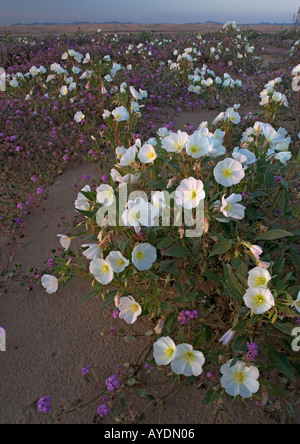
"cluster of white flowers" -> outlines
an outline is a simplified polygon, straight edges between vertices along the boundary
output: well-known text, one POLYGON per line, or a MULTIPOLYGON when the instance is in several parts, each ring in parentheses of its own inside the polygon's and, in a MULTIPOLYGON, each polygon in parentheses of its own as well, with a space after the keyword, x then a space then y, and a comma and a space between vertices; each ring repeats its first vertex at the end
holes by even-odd
POLYGON ((290 160, 292 153, 288 150, 291 142, 291 138, 287 132, 284 128, 280 128, 276 131, 271 124, 264 123, 260 122, 256 122, 254 126, 249 128, 244 132, 241 140, 241 144, 243 148, 248 148, 253 141, 258 136, 264 137, 266 142, 269 144, 269 148, 267 154, 269 160, 274 159, 272 158, 279 160, 282 164, 286 164, 288 160, 290 160))
POLYGON ((153 344, 154 350, 154 358, 157 365, 167 365, 171 364, 171 369, 175 374, 188 376, 199 376, 203 371, 202 367, 206 361, 202 352, 193 349, 192 345, 184 343, 176 346, 173 340, 169 337, 162 337, 153 344))
POLYGON ((295 55, 300 48, 300 40, 297 40, 293 45, 289 52, 289 54, 292 58, 295 55))
POLYGON ((281 77, 277 77, 277 78, 268 82, 264 87, 265 88, 260 94, 261 101, 260 104, 261 105, 266 107, 275 103, 283 105, 288 108, 288 103, 286 95, 282 93, 275 90, 275 86, 281 83, 282 81, 281 77))
POLYGON ((240 109, 240 105, 238 104, 236 104, 232 107, 228 108, 225 112, 221 112, 214 120, 213 123, 219 123, 223 121, 230 121, 236 125, 238 125, 241 121, 241 117, 239 113, 238 112, 239 107, 240 109))
POLYGON ((216 75, 214 71, 209 69, 205 63, 201 69, 197 68, 196 69, 193 74, 188 76, 188 78, 192 83, 189 85, 188 90, 189 92, 193 92, 197 94, 200 94, 206 91, 206 89, 212 87, 212 86, 220 88, 229 88, 233 89, 233 88, 242 86, 242 82, 239 80, 234 80, 228 73, 224 73, 223 78, 216 75))
POLYGON ((267 269, 259 266, 253 269, 249 272, 248 279, 248 283, 249 287, 246 292, 244 296, 244 301, 247 307, 252 310, 254 314, 262 314, 270 310, 275 305, 275 301, 273 296, 271 292, 268 288, 268 285, 272 278, 270 274, 267 269))
POLYGON ((240 29, 236 23, 235 21, 229 21, 227 22, 223 25, 223 29, 226 30, 232 28, 239 33, 240 29))

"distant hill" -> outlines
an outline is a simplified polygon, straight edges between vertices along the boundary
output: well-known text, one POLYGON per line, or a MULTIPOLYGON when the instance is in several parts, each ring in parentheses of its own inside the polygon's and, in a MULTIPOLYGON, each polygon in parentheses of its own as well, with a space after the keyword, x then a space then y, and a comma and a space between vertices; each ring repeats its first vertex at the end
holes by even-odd
MULTIPOLYGON (((108 21, 104 22, 100 22, 76 21, 77 22, 67 23, 36 22, 24 24, 22 23, 16 23, 9 26, 13 26, 11 27, 18 26, 47 26, 70 25, 78 25, 76 26, 85 25, 92 25, 115 24, 123 25, 132 24, 140 24, 142 23, 130 22, 108 21)), ((241 23, 240 25, 246 26, 257 25, 266 26, 270 25, 285 26, 292 26, 294 23, 279 23, 261 22, 259 23, 241 23)), ((198 22, 184 23, 184 25, 193 25, 208 24, 212 24, 223 25, 223 23, 214 21, 208 21, 204 22, 198 22)), ((166 23, 157 23, 161 25, 166 23)))

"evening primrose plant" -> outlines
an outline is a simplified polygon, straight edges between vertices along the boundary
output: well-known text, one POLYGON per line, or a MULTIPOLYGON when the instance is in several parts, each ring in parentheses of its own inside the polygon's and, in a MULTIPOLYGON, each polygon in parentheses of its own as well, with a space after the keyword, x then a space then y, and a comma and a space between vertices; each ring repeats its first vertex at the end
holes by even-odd
MULTIPOLYGON (((70 236, 59 234, 61 244, 66 248, 67 264, 60 260, 53 275, 45 274, 41 282, 49 294, 56 292, 61 282, 65 284, 78 274, 91 282, 91 291, 84 299, 102 297, 102 307, 111 305, 114 315, 130 326, 143 318, 148 320, 150 328, 144 333, 153 338, 153 362, 172 376, 172 383, 193 382, 208 369, 222 374, 221 378, 214 380, 205 397, 205 404, 215 403, 225 394, 236 397, 261 399, 266 390, 270 398, 288 394, 288 380, 292 382, 300 371, 298 354, 291 348, 292 332, 299 319, 297 296, 299 292, 297 277, 299 262, 295 243, 299 238, 299 197, 293 172, 299 162, 293 141, 284 128, 275 128, 266 122, 257 122, 243 131, 240 127, 243 119, 238 105, 228 109, 210 126, 204 121, 192 134, 182 131, 173 132, 160 127, 155 137, 149 140, 123 138, 121 121, 128 122, 128 102, 115 101, 115 111, 106 115, 108 125, 120 132, 111 146, 117 160, 108 177, 100 181, 94 190, 88 184, 78 194, 74 207, 83 219, 76 227, 81 233, 70 236), (81 239, 82 247, 80 252, 73 248, 72 238, 81 239)), ((142 92, 131 88, 132 100, 141 100, 142 92)))

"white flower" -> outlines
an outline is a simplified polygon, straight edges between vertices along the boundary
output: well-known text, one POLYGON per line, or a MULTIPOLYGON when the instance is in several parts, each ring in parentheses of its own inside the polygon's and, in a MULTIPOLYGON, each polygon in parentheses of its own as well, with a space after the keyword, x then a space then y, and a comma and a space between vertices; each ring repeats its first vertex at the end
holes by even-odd
POLYGON ((182 207, 188 209, 196 208, 199 204, 201 200, 205 199, 205 192, 203 189, 203 182, 192 177, 188 177, 190 178, 182 180, 179 186, 175 191, 175 201, 177 205, 182 207))
POLYGON ((120 166, 128 166, 135 162, 136 158, 137 149, 134 145, 126 150, 120 159, 120 166))
POLYGON ((237 184, 244 178, 245 174, 243 167, 241 163, 231 158, 228 158, 218 163, 214 169, 214 177, 217 182, 225 187, 229 187, 233 185, 237 184))
MULTIPOLYGON (((86 196, 85 196, 80 192, 79 192, 76 200, 75 201, 75 208, 79 210, 85 211, 89 211, 90 207, 90 205, 89 201, 86 196)), ((86 185, 81 191, 88 192, 92 191, 91 190, 90 186, 88 185, 86 185)))
POLYGON ((112 281, 114 277, 114 273, 111 264, 107 261, 103 259, 97 258, 90 263, 90 272, 95 278, 98 282, 104 285, 106 285, 112 281))
POLYGON ((164 127, 158 129, 157 133, 160 138, 164 138, 168 136, 172 133, 171 131, 164 127))
POLYGON ((270 273, 266 270, 259 267, 256 267, 250 271, 249 274, 248 279, 248 283, 249 287, 260 288, 267 288, 268 283, 271 279, 271 277, 270 273))
POLYGON ((29 71, 32 76, 32 77, 36 77, 40 72, 38 68, 35 66, 34 66, 29 70, 31 71, 29 71))
POLYGON ((96 189, 97 197, 97 202, 101 204, 106 206, 110 206, 114 203, 115 199, 114 191, 112 187, 110 185, 102 184, 101 186, 96 189))
POLYGON ((142 95, 137 91, 136 90, 133 86, 130 86, 129 91, 130 89, 130 92, 135 100, 140 100, 142 99, 142 95))
POLYGON ((162 212, 167 206, 165 193, 162 191, 155 191, 157 192, 152 192, 152 202, 153 206, 157 208, 159 210, 159 214, 163 213, 162 212))
POLYGON ((188 344, 179 344, 176 348, 172 358, 171 365, 172 370, 176 374, 182 374, 188 377, 193 375, 198 377, 202 373, 203 369, 202 368, 205 362, 204 356, 202 352, 194 350, 192 346, 188 344))
POLYGON ((243 298, 246 306, 254 312, 254 314, 262 314, 270 310, 274 305, 275 307, 275 302, 272 294, 270 290, 266 288, 252 288, 247 289, 246 293, 243 298))
POLYGON ((68 87, 65 85, 61 87, 60 91, 60 95, 63 96, 67 95, 68 93, 68 87))
POLYGON ((148 243, 142 243, 137 245, 134 249, 132 253, 132 261, 136 268, 140 271, 149 270, 152 266, 155 261, 156 261, 157 257, 156 249, 150 244, 148 243))
POLYGON ((78 123, 80 123, 85 117, 85 115, 80 111, 76 112, 76 113, 74 117, 74 120, 78 123))
POLYGON ((58 287, 58 279, 54 276, 46 274, 42 276, 41 281, 42 286, 45 288, 47 293, 50 294, 54 293, 57 291, 58 287))
POLYGON ((251 245, 250 250, 256 259, 259 260, 260 257, 263 252, 263 250, 260 246, 256 245, 251 245))
POLYGON ((166 150, 168 152, 175 152, 179 153, 183 148, 186 144, 188 140, 188 134, 179 130, 177 133, 172 132, 170 135, 165 137, 162 142, 162 148, 166 150))
POLYGON ((169 337, 162 337, 156 341, 153 345, 154 349, 154 358, 157 365, 169 365, 172 360, 176 347, 176 346, 173 340, 169 337))
POLYGON ((277 92, 275 91, 272 96, 272 100, 275 102, 280 102, 282 99, 282 94, 279 92, 277 92))
POLYGON ((258 380, 259 376, 259 372, 257 368, 253 366, 248 367, 245 362, 238 361, 235 365, 231 366, 232 360, 230 360, 220 368, 222 375, 221 384, 225 389, 226 393, 231 396, 235 397, 239 395, 244 398, 250 398, 253 394, 258 392, 259 388, 259 384, 258 380))
POLYGON ((186 150, 187 154, 196 159, 206 155, 208 154, 210 145, 209 140, 207 137, 203 136, 201 132, 199 131, 195 131, 193 135, 189 136, 188 139, 186 146, 186 150))
POLYGON ((154 161, 157 157, 156 151, 155 150, 153 146, 149 144, 144 144, 146 145, 143 145, 139 152, 138 157, 141 162, 146 164, 154 162, 154 161))
POLYGON ((106 258, 107 261, 110 262, 112 268, 114 272, 119 273, 123 271, 129 264, 129 260, 126 259, 120 252, 116 251, 113 251, 109 253, 109 254, 106 258))
POLYGON ((273 127, 269 124, 260 124, 260 129, 262 133, 265 137, 267 141, 267 142, 272 143, 282 141, 283 138, 281 134, 277 133, 273 127))
POLYGON ((159 209, 155 207, 146 201, 142 198, 138 197, 134 201, 130 200, 128 203, 128 209, 123 212, 122 217, 123 222, 125 226, 129 226, 133 227, 138 234, 141 230, 141 225, 149 227, 154 226, 154 219, 159 215, 159 209))
POLYGON ((18 81, 16 80, 18 79, 12 79, 9 84, 14 88, 18 87, 19 85, 18 81))
POLYGON ((112 112, 113 117, 114 115, 115 120, 119 122, 126 121, 130 118, 130 116, 127 110, 124 106, 122 106, 115 108, 112 112))
POLYGON ((70 246, 71 240, 71 238, 67 236, 62 234, 59 234, 56 236, 60 237, 60 243, 62 247, 66 250, 68 250, 70 246))
POLYGON ((115 182, 126 183, 136 184, 138 181, 140 176, 138 175, 128 174, 123 177, 117 170, 113 169, 112 169, 110 173, 111 176, 113 181, 115 182))
POLYGON ((294 304, 293 302, 292 307, 295 307, 298 312, 300 313, 300 291, 299 291, 296 301, 294 301, 294 304))
POLYGON ((83 253, 83 254, 87 259, 92 260, 98 258, 102 258, 102 251, 101 247, 97 244, 84 244, 83 243, 82 248, 87 248, 83 253))
POLYGON ((142 313, 142 309, 140 305, 135 301, 133 297, 129 295, 130 296, 120 298, 120 303, 119 301, 118 309, 120 310, 119 317, 120 318, 124 320, 129 324, 131 324, 135 323, 138 317, 142 313))
POLYGON ((236 125, 240 123, 241 119, 240 115, 238 114, 240 113, 234 112, 230 112, 228 115, 228 116, 232 123, 236 124, 236 125))
POLYGON ((237 147, 235 148, 234 148, 232 156, 234 159, 247 166, 252 164, 256 162, 257 160, 255 154, 250 151, 247 149, 240 149, 237 147))
POLYGON ((230 329, 220 338, 219 342, 223 343, 224 346, 229 346, 233 339, 234 339, 236 332, 235 332, 230 329))
POLYGON ((227 199, 224 195, 222 198, 222 204, 221 211, 227 219, 228 217, 233 218, 239 220, 243 219, 245 215, 245 209, 247 208, 242 205, 237 203, 238 202, 242 201, 242 195, 233 193, 227 199))

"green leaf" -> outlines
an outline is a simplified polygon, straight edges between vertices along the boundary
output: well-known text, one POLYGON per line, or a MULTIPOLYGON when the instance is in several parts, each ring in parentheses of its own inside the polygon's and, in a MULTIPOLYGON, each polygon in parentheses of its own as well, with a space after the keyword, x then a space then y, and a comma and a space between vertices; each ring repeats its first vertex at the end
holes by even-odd
POLYGON ((206 341, 206 330, 204 327, 200 332, 195 335, 193 341, 193 346, 196 350, 197 349, 201 348, 206 341))
POLYGON ((230 269, 229 266, 223 263, 224 275, 225 273, 224 280, 221 281, 227 290, 229 295, 229 296, 234 298, 235 299, 239 300, 243 300, 243 296, 245 295, 245 291, 244 287, 243 287, 230 269))
POLYGON ((244 334, 235 339, 235 340, 232 346, 232 349, 234 353, 236 353, 240 351, 244 353, 246 353, 248 350, 247 345, 248 339, 248 335, 246 334, 244 334))
POLYGON ((85 302, 90 299, 96 296, 100 291, 100 289, 96 289, 98 290, 95 290, 89 293, 85 296, 84 297, 80 302, 82 303, 85 302))
POLYGON ((216 391, 215 388, 216 387, 211 387, 206 393, 203 400, 203 404, 206 405, 211 406, 213 403, 221 398, 223 391, 223 390, 221 387, 220 389, 216 391))
POLYGON ((106 307, 108 305, 113 302, 115 297, 117 293, 117 290, 114 290, 112 291, 107 294, 106 295, 103 303, 100 307, 100 309, 102 309, 106 307))
POLYGON ((275 183, 274 177, 273 173, 269 170, 266 170, 265 175, 265 185, 268 190, 272 189, 274 187, 275 183))
POLYGON ((268 353, 268 357, 270 361, 277 369, 280 372, 289 379, 293 381, 294 383, 295 379, 295 378, 292 365, 289 359, 284 355, 272 349, 269 349, 268 353))
POLYGON ((167 260, 169 261, 164 261, 160 263, 159 267, 159 271, 170 273, 176 276, 180 276, 181 274, 179 270, 175 264, 173 260, 167 260))
POLYGON ((231 249, 232 248, 232 244, 224 243, 219 243, 215 244, 211 253, 210 256, 221 255, 225 253, 231 249))
POLYGON ((151 394, 145 389, 140 389, 135 391, 136 395, 142 398, 149 400, 153 400, 154 398, 155 397, 151 394))
POLYGON ((294 234, 290 232, 280 229, 274 229, 264 233, 263 233, 256 237, 255 240, 274 240, 286 237, 290 237, 294 236, 294 234))
POLYGON ((164 336, 169 336, 173 334, 176 329, 177 318, 176 317, 175 313, 171 313, 168 317, 165 323, 163 332, 164 336))
POLYGON ((174 243, 175 239, 169 238, 165 238, 160 242, 158 243, 157 247, 158 249, 165 248, 169 247, 174 243))
POLYGON ((181 245, 175 245, 171 247, 164 253, 164 254, 168 256, 180 258, 189 257, 192 255, 190 250, 188 248, 181 245))
POLYGON ((260 385, 265 388, 269 395, 276 397, 278 396, 282 396, 288 393, 282 388, 278 385, 276 385, 269 381, 263 378, 259 378, 260 385))

